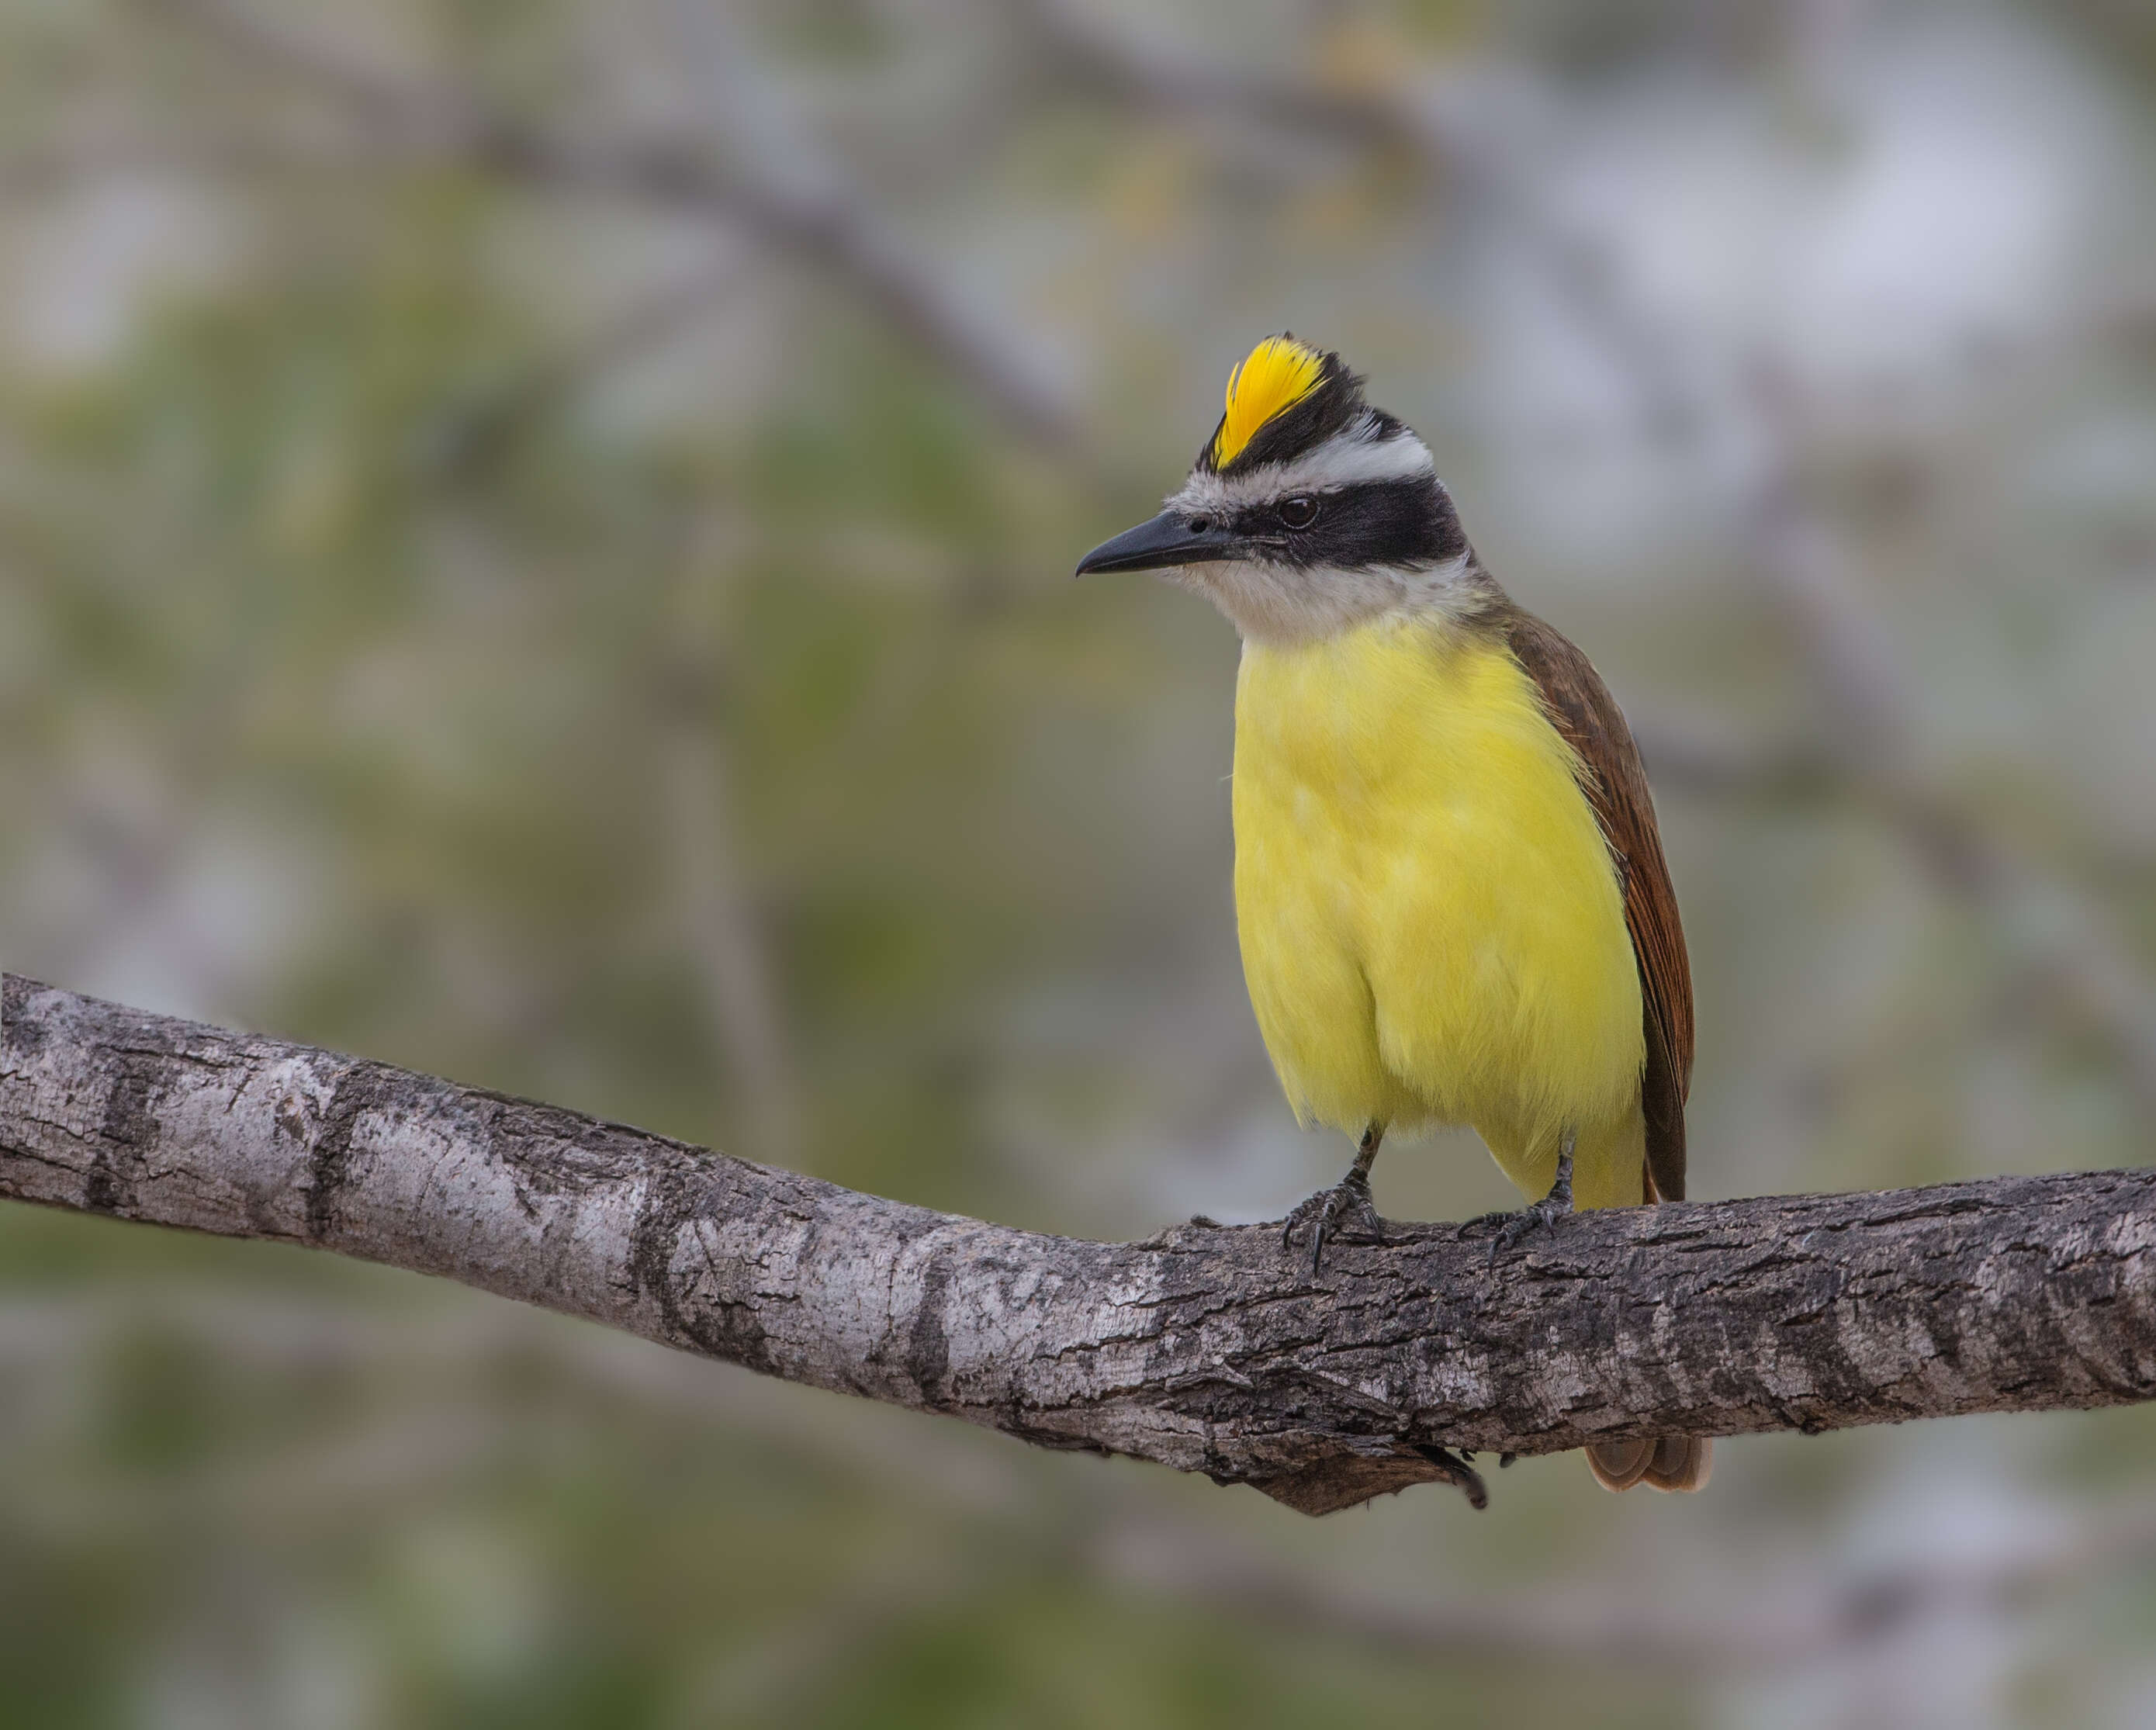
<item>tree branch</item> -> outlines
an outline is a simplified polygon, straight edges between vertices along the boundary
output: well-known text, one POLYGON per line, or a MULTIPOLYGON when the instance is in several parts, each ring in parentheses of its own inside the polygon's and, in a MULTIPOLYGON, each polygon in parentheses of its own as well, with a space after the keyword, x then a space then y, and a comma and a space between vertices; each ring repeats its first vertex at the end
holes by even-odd
POLYGON ((1540 1454, 1628 1435, 1827 1429, 1970 1412, 2096 1407, 2156 1398, 2156 1172, 2000 1179, 1881 1194, 1780 1198, 1612 1211, 1568 1219, 1490 1269, 1487 1229, 1403 1225, 1386 1245, 1338 1245, 1317 1281, 1269 1227, 1225 1228, 1198 1219, 1137 1245, 1106 1245, 1031 1234, 880 1199, 577 1115, 312 1049, 148 1014, 6 977, 0 992, 0 1195, 121 1218, 316 1246, 471 1285, 783 1378, 960 1418, 1045 1446, 1127 1455, 1257 1487, 1303 1512, 1327 1512, 1418 1481, 1453 1481, 1480 1505, 1481 1484, 1456 1449, 1540 1454))

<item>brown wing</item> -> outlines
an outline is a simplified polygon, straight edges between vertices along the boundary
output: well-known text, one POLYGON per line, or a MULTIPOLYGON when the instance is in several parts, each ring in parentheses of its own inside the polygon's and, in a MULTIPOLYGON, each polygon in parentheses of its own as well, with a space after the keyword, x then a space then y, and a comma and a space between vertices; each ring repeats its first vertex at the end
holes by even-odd
POLYGON ((1645 1045, 1642 1103, 1646 1123, 1644 1199, 1681 1199, 1685 1193, 1686 1150, 1684 1113, 1694 1052, 1693 1007, 1688 960, 1676 902, 1659 837, 1651 794, 1637 748, 1620 711, 1585 655, 1548 624, 1508 603, 1498 620, 1518 661, 1536 683, 1553 721, 1588 769, 1587 788, 1623 882, 1625 914, 1642 984, 1645 1045))

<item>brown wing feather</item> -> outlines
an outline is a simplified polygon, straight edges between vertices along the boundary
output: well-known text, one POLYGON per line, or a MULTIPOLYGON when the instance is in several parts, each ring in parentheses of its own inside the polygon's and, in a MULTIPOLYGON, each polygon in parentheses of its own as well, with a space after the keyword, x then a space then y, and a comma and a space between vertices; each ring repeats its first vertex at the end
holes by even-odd
POLYGON ((1497 619, 1517 660, 1537 685, 1551 717, 1586 767, 1586 788, 1622 880, 1626 919, 1642 983, 1645 1047, 1642 1100, 1646 1130, 1643 1199, 1681 1199, 1685 1192, 1685 1111, 1694 1050, 1693 1005, 1688 960, 1676 898, 1659 837, 1651 794, 1637 748, 1620 711, 1586 656, 1553 628, 1508 603, 1497 619))

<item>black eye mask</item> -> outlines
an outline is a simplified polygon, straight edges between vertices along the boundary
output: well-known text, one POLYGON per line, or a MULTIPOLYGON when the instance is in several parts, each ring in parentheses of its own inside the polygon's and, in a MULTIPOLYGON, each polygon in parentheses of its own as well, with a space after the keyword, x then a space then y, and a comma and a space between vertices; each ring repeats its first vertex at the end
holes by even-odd
POLYGON ((1241 508, 1227 519, 1229 527, 1253 543, 1252 556, 1296 569, 1321 568, 1364 569, 1391 566, 1421 566, 1442 562, 1465 552, 1467 544, 1450 498, 1434 477, 1422 476, 1403 480, 1362 482, 1348 487, 1290 495, 1314 501, 1317 516, 1304 528, 1292 528, 1283 520, 1278 499, 1241 508))

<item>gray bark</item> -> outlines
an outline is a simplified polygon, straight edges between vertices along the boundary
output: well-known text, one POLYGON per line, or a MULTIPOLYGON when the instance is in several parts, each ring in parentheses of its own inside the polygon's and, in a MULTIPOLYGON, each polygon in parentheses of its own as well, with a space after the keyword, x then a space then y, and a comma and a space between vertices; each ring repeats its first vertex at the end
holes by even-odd
POLYGON ((1632 1435, 1827 1429, 1973 1412, 2095 1407, 2156 1398, 2156 1173, 2138 1171, 1965 1183, 1889 1194, 1787 1197, 1617 1210, 1565 1219, 1490 1263, 1489 1227, 1399 1224, 1383 1245, 1334 1245, 1317 1278, 1270 1227, 1224 1228, 1197 1219, 1137 1244, 1110 1245, 1031 1234, 875 1198, 578 1115, 321 1050, 130 1010, 6 976, 0 999, 0 1196, 228 1235, 304 1244, 464 1282, 780 1378, 961 1418, 1046 1446, 1128 1455, 1255 1486, 1302 1511, 1323 1513, 1417 1481, 1446 1481, 1483 1500, 1464 1452, 1542 1453, 1632 1435))

